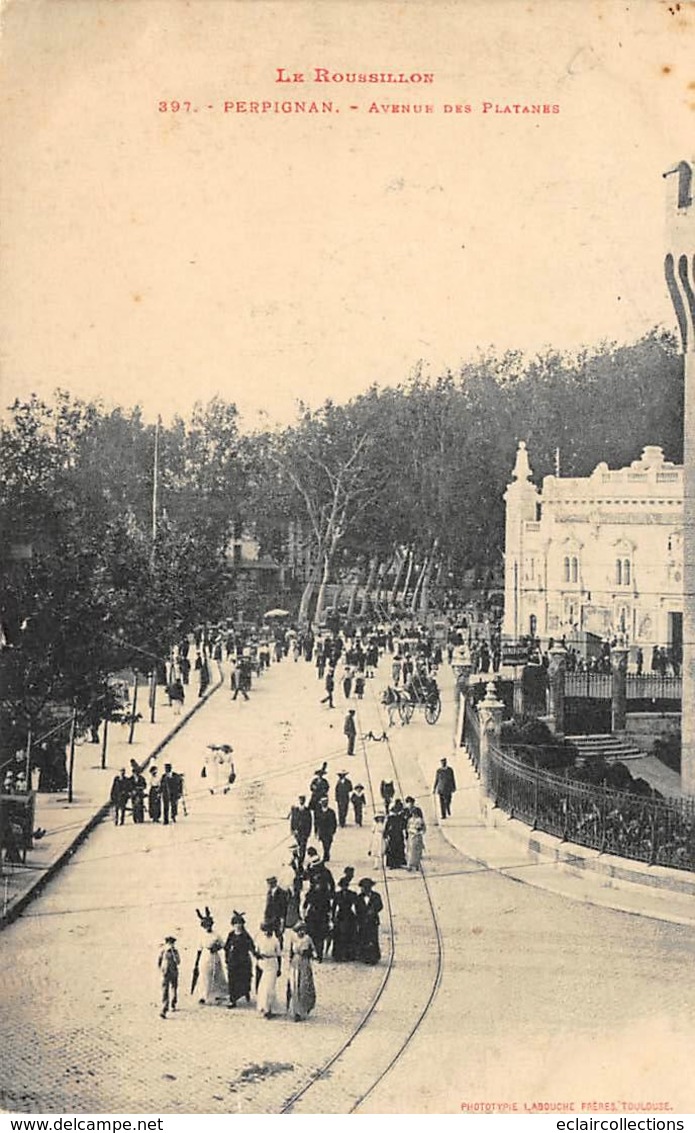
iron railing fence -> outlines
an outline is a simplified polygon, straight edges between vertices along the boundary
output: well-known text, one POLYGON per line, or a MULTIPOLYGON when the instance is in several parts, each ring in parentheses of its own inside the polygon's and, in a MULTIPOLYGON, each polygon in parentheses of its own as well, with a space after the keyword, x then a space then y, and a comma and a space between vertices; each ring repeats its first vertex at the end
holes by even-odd
POLYGON ((480 759, 480 725, 477 710, 470 699, 466 697, 464 712, 464 743, 470 760, 475 770, 479 773, 480 759))
POLYGON ((513 755, 492 747, 489 756, 489 776, 490 794, 496 804, 508 814, 538 829, 567 841, 649 864, 688 870, 695 870, 695 800, 646 797, 582 782, 528 765, 513 755))
POLYGON ((587 671, 583 673, 566 673, 564 685, 565 696, 574 697, 581 697, 591 699, 611 699, 612 693, 612 675, 587 671))
MULTIPOLYGON (((666 675, 655 673, 644 673, 640 675, 628 674, 626 678, 626 701, 680 701, 682 694, 682 682, 680 676, 666 675)), ((566 697, 610 700, 612 696, 612 675, 587 671, 583 673, 566 673, 564 688, 566 697)))

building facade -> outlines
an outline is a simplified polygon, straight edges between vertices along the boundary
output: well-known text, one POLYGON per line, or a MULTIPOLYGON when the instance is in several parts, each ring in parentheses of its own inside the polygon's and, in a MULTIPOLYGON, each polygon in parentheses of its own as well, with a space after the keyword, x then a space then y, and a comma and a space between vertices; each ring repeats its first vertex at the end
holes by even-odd
POLYGON ((504 497, 506 503, 504 636, 516 640, 529 635, 542 639, 565 637, 579 643, 586 634, 603 639, 622 634, 633 648, 659 645, 681 655, 683 635, 683 468, 666 461, 661 447, 649 446, 629 467, 613 470, 601 462, 588 478, 545 477, 540 491, 533 483, 526 445, 520 442, 512 478, 504 497))

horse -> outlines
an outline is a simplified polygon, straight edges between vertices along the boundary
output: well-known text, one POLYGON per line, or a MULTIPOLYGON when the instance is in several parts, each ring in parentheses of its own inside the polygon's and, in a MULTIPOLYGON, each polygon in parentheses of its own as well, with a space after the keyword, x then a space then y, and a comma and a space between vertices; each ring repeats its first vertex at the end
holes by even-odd
POLYGON ((400 709, 403 702, 408 699, 408 694, 389 685, 383 690, 381 698, 381 704, 387 708, 389 728, 395 724, 394 715, 396 713, 400 714, 400 709))

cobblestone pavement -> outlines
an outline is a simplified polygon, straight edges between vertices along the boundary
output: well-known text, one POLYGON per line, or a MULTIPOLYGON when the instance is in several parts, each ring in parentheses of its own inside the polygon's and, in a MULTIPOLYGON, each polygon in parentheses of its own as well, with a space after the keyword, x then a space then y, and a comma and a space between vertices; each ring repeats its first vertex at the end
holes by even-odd
MULTIPOLYGON (((220 1112, 273 1110, 338 1047, 379 987, 381 969, 328 963, 316 967, 318 1009, 305 1024, 262 1019, 250 1008, 200 1007, 183 993, 180 1012, 164 1021, 158 1015, 157 949, 165 933, 175 933, 180 943, 184 986, 189 982, 197 940, 196 906, 209 903, 225 936, 233 907, 247 912, 250 931, 255 931, 262 915, 266 876, 281 869, 286 859, 289 806, 325 757, 333 773, 343 765, 342 714, 320 708, 314 668, 285 661, 259 679, 249 702, 231 702, 227 688, 216 693, 161 756, 186 774, 189 816, 172 826, 103 823, 35 903, 3 934, 1 1095, 6 1109, 47 1111, 220 1112), (232 742, 238 780, 228 795, 212 794, 200 773, 206 743, 232 742)), ((334 853, 336 872, 349 863, 366 872, 368 832, 351 827, 339 833, 334 853)))
MULTIPOLYGON (((374 969, 328 962, 316 967, 318 1010, 305 1024, 260 1019, 251 1008, 198 1007, 184 992, 179 1013, 163 1022, 158 1015, 157 949, 165 932, 178 935, 185 986, 190 978, 197 934, 195 905, 210 904, 221 933, 226 933, 232 908, 245 910, 253 930, 262 911, 265 876, 280 869, 286 857, 288 807, 324 758, 332 780, 344 766, 366 783, 364 759, 344 756, 343 698, 334 712, 318 705, 319 689, 312 666, 284 660, 257 683, 250 701, 231 703, 227 689, 216 694, 162 755, 187 775, 189 817, 170 827, 102 824, 20 920, 2 934, 3 1053, 0 1080, 5 1107, 18 1111, 135 1112, 276 1112, 342 1046, 362 1019, 384 979, 385 963, 374 969), (238 779, 229 794, 211 794, 199 771, 206 743, 232 742, 238 779)), ((400 1060, 366 1099, 358 1112, 455 1112, 465 1100, 585 1100, 669 1101, 675 1109, 692 1109, 690 1058, 695 998, 686 978, 692 951, 688 929, 573 903, 480 869, 446 843, 433 820, 429 785, 422 778, 417 757, 422 747, 451 752, 453 701, 448 692, 441 722, 431 729, 418 714, 409 728, 394 728, 392 747, 404 793, 420 796, 428 812, 426 871, 445 945, 441 986, 435 988, 434 931, 421 878, 399 871, 388 874, 395 924, 395 965, 374 1013, 341 1059, 296 1108, 306 1112, 346 1112, 357 1101, 401 1046, 434 992, 433 1003, 400 1060)), ((337 834, 333 865, 376 875, 366 852, 369 834, 351 827, 337 834)), ((367 741, 366 750, 373 783, 394 776, 388 744, 367 741)), ((386 665, 358 709, 360 731, 377 730, 381 718, 374 691, 386 683, 386 665)), ((381 944, 388 955, 386 923, 381 944)))
MULTIPOLYGON (((176 718, 162 685, 156 688, 155 722, 151 724, 147 687, 140 690, 139 705, 145 716, 134 728, 133 743, 129 743, 129 722, 110 725, 107 737, 106 766, 102 768, 102 745, 84 741, 76 743, 73 782, 73 802, 68 802, 68 790, 54 793, 36 793, 34 828, 42 828, 46 835, 35 841, 24 863, 13 866, 3 862, 2 916, 11 919, 28 894, 42 884, 62 855, 72 848, 76 836, 89 825, 109 798, 113 778, 122 765, 127 769, 132 758, 143 766, 150 755, 181 722, 185 727, 185 716, 201 707, 194 686, 189 685, 184 715, 176 718)), ((35 772, 35 785, 39 777, 35 772)))

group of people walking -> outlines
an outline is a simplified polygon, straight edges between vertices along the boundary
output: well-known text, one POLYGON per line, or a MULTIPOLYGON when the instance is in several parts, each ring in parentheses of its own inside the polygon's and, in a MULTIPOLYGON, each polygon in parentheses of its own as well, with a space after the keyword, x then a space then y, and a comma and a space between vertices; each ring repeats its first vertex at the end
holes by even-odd
MULTIPOLYGON (((236 1008, 241 999, 249 1003, 254 995, 258 1013, 268 1019, 278 1014, 277 987, 283 964, 283 944, 271 922, 263 921, 255 938, 247 931, 244 913, 234 910, 226 940, 215 928, 215 921, 208 906, 203 911, 196 909, 200 928, 191 980, 190 992, 201 1006, 223 1002, 231 1009, 236 1008)), ((296 921, 289 936, 286 952, 287 976, 285 991, 285 1010, 296 1022, 306 1019, 315 1006, 316 998, 311 962, 313 947, 303 922, 296 921)), ((174 936, 167 936, 159 954, 158 963, 161 979, 161 1018, 178 1009, 180 957, 174 936)))
POLYGON ((122 767, 112 783, 110 800, 116 825, 124 826, 126 813, 130 811, 134 824, 145 823, 146 812, 150 822, 163 824, 176 823, 180 808, 186 813, 183 775, 173 770, 171 763, 165 763, 162 776, 155 765, 149 769, 149 782, 134 758, 130 763, 130 776, 122 767))
POLYGON ((423 812, 412 796, 407 796, 404 802, 394 798, 393 782, 382 780, 381 791, 386 813, 375 813, 372 836, 368 853, 376 861, 383 862, 386 868, 393 869, 405 868, 413 872, 419 869, 424 851, 424 839, 426 832, 426 824, 423 812))

